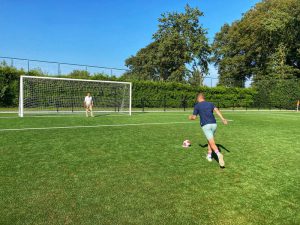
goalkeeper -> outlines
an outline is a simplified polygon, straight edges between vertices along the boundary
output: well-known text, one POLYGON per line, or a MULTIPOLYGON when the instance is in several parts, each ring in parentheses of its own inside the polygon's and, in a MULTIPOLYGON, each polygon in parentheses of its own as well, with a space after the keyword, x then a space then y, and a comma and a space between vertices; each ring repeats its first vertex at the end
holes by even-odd
POLYGON ((190 121, 191 120, 195 120, 198 114, 200 117, 200 124, 208 142, 208 150, 207 159, 210 163, 212 160, 212 150, 216 153, 218 157, 219 164, 223 169, 225 165, 225 163, 223 157, 224 156, 220 153, 218 148, 215 142, 214 137, 217 127, 216 120, 214 116, 214 111, 220 117, 224 125, 227 125, 227 120, 223 117, 221 113, 218 109, 219 108, 215 107, 213 103, 207 102, 205 101, 205 97, 203 93, 199 93, 197 97, 197 99, 198 103, 195 105, 193 115, 189 116, 190 121))
POLYGON ((93 99, 90 93, 86 93, 88 94, 85 96, 84 102, 84 106, 86 110, 86 117, 90 116, 89 115, 88 113, 90 113, 91 117, 94 117, 92 109, 93 107, 93 99))

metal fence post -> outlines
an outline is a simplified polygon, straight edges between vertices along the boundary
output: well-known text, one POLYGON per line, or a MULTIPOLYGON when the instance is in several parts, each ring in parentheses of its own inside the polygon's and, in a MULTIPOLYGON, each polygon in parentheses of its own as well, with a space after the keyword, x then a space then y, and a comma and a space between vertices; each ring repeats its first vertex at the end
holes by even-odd
POLYGON ((27 60, 27 73, 29 73, 30 69, 30 60, 27 60))
POLYGON ((74 112, 74 95, 72 95, 71 101, 71 105, 72 113, 74 112))
POLYGON ((58 63, 58 75, 61 75, 60 63, 58 63))

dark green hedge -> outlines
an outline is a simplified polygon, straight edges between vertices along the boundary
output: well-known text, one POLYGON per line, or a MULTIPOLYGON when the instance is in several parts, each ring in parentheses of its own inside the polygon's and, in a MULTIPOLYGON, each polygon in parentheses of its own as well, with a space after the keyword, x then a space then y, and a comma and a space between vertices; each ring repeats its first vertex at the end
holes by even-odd
POLYGON ((284 80, 274 79, 272 80, 265 80, 257 82, 254 85, 256 89, 258 94, 255 96, 254 101, 257 107, 265 107, 272 108, 295 109, 297 100, 300 99, 300 79, 286 79, 284 80))
POLYGON ((1 66, 0 64, 0 106, 5 107, 17 106, 18 104, 19 83, 19 77, 24 72, 16 69, 17 68, 6 66, 1 66))
MULTIPOLYGON (((170 82, 133 81, 133 107, 143 107, 160 108, 164 107, 169 108, 171 107, 176 108, 185 106, 186 107, 192 107, 195 102, 196 96, 198 92, 204 92, 208 101, 215 103, 219 108, 240 107, 275 108, 295 109, 295 103, 300 97, 300 80, 273 80, 256 82, 253 88, 230 88, 221 86, 212 88, 206 87, 197 87, 186 84, 170 82)), ((0 107, 14 107, 18 105, 19 79, 20 75, 24 74, 24 71, 2 64, 0 64, 0 107)), ((93 79, 110 80, 109 76, 99 75, 85 77, 85 79, 93 79)), ((40 70, 33 70, 28 74, 34 76, 46 76, 40 70)), ((118 80, 119 78, 113 76, 112 80, 118 80)), ((70 74, 66 77, 72 77, 70 74)))
POLYGON ((195 87, 190 85, 178 83, 170 82, 160 82, 141 81, 133 83, 133 107, 142 107, 143 105, 147 107, 164 107, 165 104, 167 108, 168 107, 182 107, 185 101, 188 107, 192 107, 195 102, 197 93, 204 92, 208 101, 212 101, 213 102, 220 107, 232 107, 233 105, 236 107, 244 107, 249 106, 253 104, 253 100, 256 93, 255 89, 247 88, 234 88, 216 87, 212 88, 206 87, 195 87))

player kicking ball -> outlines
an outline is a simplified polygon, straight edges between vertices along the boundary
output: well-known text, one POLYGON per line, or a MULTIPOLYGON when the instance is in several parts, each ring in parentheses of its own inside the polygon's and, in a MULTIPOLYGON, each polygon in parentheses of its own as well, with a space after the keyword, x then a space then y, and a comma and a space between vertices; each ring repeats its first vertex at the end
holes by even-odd
POLYGON ((205 97, 203 93, 199 93, 197 97, 197 99, 198 103, 195 105, 193 115, 190 115, 189 118, 191 120, 195 120, 199 114, 200 118, 200 124, 204 133, 205 136, 208 142, 208 153, 206 158, 210 163, 212 160, 212 151, 214 151, 218 157, 219 164, 221 168, 224 168, 225 164, 223 156, 220 152, 215 142, 214 137, 217 127, 217 125, 216 120, 214 116, 214 111, 220 117, 224 125, 227 125, 227 120, 223 117, 221 113, 218 109, 213 103, 205 101, 205 97))
POLYGON ((87 97, 86 95, 84 101, 84 106, 86 110, 86 117, 90 116, 89 115, 88 113, 90 113, 91 117, 94 117, 92 109, 93 107, 93 99, 91 95, 89 94, 91 93, 87 93, 87 97))

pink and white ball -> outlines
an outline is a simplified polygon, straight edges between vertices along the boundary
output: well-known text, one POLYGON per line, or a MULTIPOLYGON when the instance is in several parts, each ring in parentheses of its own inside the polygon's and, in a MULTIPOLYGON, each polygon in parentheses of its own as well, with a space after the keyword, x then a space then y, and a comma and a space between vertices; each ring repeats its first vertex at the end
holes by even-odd
POLYGON ((188 140, 184 140, 182 146, 182 147, 187 148, 191 147, 191 142, 188 140))

